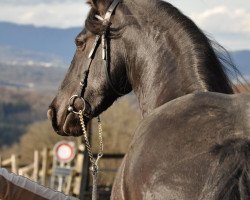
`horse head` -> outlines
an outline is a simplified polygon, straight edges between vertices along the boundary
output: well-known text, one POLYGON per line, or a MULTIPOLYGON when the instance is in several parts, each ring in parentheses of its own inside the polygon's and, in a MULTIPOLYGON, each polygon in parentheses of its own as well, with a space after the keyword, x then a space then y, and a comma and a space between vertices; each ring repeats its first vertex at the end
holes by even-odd
POLYGON ((123 33, 125 28, 120 9, 119 1, 102 0, 98 1, 92 1, 87 2, 91 5, 91 9, 85 23, 85 27, 78 35, 75 40, 76 47, 77 47, 73 60, 56 96, 49 107, 48 114, 48 118, 51 119, 54 130, 61 135, 69 135, 78 136, 82 134, 80 128, 78 116, 75 114, 80 110, 84 110, 85 122, 98 115, 105 110, 119 97, 130 92, 131 88, 126 72, 126 53, 123 40, 123 33))

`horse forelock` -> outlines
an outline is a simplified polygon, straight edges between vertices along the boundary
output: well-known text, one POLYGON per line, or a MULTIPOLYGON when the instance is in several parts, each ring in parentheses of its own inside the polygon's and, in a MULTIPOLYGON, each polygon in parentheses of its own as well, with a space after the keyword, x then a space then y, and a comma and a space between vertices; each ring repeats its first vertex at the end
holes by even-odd
MULTIPOLYGON (((95 1, 93 4, 93 0, 89 0, 88 2, 87 0, 87 4, 91 5, 91 8, 89 13, 85 22, 85 27, 91 32, 95 34, 101 34, 104 29, 105 31, 106 27, 106 26, 103 25, 101 21, 98 20, 95 16, 96 14, 100 15, 102 11, 103 12, 105 13, 108 7, 109 7, 113 0, 99 1, 95 1), (101 9, 102 10, 99 9, 98 4, 102 4, 101 9)), ((158 0, 157 1, 153 1, 143 0, 145 1, 122 0, 118 6, 122 7, 122 9, 125 15, 138 15, 142 17, 142 13, 146 14, 151 13, 153 13, 157 4, 158 0), (129 13, 126 12, 128 7, 129 8, 131 12, 133 9, 133 14, 129 12, 129 13)))

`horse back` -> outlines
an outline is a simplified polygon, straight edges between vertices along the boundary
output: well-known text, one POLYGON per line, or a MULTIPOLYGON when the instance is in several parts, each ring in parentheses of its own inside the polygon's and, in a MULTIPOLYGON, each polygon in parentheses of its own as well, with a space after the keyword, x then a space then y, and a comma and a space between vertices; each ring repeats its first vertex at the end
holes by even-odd
POLYGON ((150 200, 172 199, 185 200, 198 199, 216 161, 211 153, 211 149, 217 144, 222 144, 225 140, 236 139, 250 139, 250 94, 243 94, 227 95, 216 93, 197 93, 188 95, 174 100, 156 109, 142 121, 135 134, 128 153, 124 161, 117 179, 123 179, 120 188, 123 188, 123 199, 146 199, 150 200))

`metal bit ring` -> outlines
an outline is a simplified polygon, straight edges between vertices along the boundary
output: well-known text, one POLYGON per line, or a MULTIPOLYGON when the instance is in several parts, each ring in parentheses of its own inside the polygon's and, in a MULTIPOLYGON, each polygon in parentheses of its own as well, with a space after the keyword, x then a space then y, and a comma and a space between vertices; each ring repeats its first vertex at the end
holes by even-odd
POLYGON ((68 111, 75 114, 79 114, 80 109, 78 112, 75 108, 74 105, 74 103, 76 99, 80 99, 83 103, 83 109, 80 111, 84 112, 86 108, 86 104, 85 100, 81 97, 80 97, 77 95, 73 95, 69 100, 69 104, 68 111))

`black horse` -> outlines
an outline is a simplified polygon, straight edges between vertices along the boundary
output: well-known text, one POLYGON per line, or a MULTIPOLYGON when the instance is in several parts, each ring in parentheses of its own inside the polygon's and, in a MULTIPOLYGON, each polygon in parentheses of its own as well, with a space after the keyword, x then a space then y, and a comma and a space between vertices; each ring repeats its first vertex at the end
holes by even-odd
MULTIPOLYGON (((233 85, 225 72, 225 68, 212 47, 211 42, 197 26, 177 9, 168 3, 157 0, 124 0, 118 4, 111 17, 111 23, 104 23, 99 19, 104 16, 113 0, 90 0, 91 9, 85 24, 86 28, 76 38, 77 49, 73 61, 56 97, 50 106, 48 115, 56 132, 61 135, 69 135, 78 136, 82 134, 77 115, 68 111, 69 98, 79 90, 82 74, 86 71, 83 97, 86 102, 86 121, 98 115, 109 107, 121 94, 128 94, 132 89, 138 98, 143 118, 142 122, 137 129, 128 152, 118 172, 113 188, 111 199, 120 200, 234 200, 250 200, 250 94, 234 94, 233 85), (95 57, 89 65, 88 55, 95 40, 96 35, 102 35, 107 34, 108 49, 107 68, 103 67, 102 48, 94 48, 95 57), (90 66, 89 70, 83 66, 90 66)), ((82 102, 77 99, 75 105, 76 109, 82 109, 82 102)))

